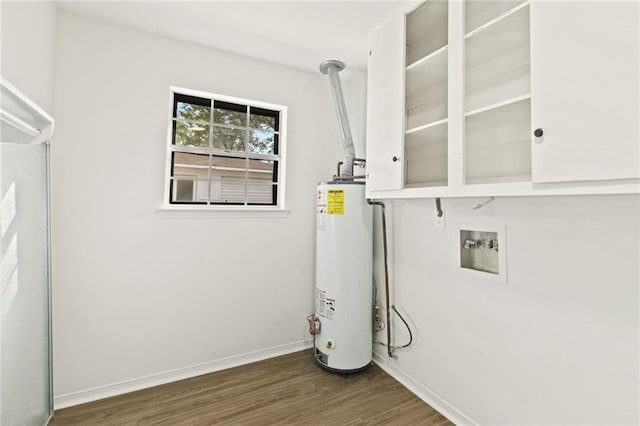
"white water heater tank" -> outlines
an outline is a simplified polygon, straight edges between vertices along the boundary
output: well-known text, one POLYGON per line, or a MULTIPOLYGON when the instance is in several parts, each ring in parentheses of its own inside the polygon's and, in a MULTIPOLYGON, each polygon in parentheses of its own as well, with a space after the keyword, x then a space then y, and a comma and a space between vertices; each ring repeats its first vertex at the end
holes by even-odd
POLYGON ((315 329, 314 342, 315 359, 320 366, 330 371, 341 373, 349 373, 364 370, 372 360, 372 218, 372 206, 367 203, 364 182, 338 181, 319 184, 317 188, 316 265, 315 316, 320 325, 315 329))

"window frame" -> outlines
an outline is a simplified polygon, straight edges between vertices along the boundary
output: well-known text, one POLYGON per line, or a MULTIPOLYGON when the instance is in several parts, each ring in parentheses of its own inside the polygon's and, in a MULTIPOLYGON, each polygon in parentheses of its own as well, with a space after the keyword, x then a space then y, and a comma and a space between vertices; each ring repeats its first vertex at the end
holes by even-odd
MULTIPOLYGON (((167 129, 164 193, 162 208, 166 210, 242 211, 285 211, 285 192, 287 110, 287 106, 208 92, 174 86, 169 87, 169 101, 167 129), (178 118, 174 116, 175 95, 180 95, 211 99, 212 116, 214 112, 214 102, 218 101, 278 112, 279 116, 278 130, 273 133, 277 135, 278 154, 268 154, 252 153, 246 149, 242 151, 233 151, 216 149, 212 147, 199 147, 177 146, 173 144, 175 124, 178 118), (190 202, 172 202, 172 161, 174 153, 203 154, 231 158, 253 159, 270 161, 274 161, 274 174, 278 179, 271 183, 277 191, 274 204, 250 204, 246 197, 243 203, 214 203, 209 199, 204 203, 196 201, 190 202)), ((246 129, 251 129, 249 121, 247 124, 246 129)), ((245 186, 249 178, 245 175, 245 186)), ((213 123, 207 123, 213 129, 213 123)))

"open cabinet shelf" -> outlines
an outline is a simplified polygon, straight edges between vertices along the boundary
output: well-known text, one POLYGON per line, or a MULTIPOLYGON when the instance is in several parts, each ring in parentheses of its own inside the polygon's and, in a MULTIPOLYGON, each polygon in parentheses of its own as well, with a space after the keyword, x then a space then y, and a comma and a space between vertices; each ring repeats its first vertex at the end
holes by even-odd
POLYGON ((502 25, 503 22, 509 20, 511 16, 516 14, 522 9, 529 5, 529 1, 497 0, 499 1, 472 1, 465 2, 465 38, 469 38, 477 35, 496 26, 502 25))
POLYGON ((464 36, 465 44, 465 116, 463 177, 465 185, 531 181, 531 111, 529 2, 499 2, 467 1, 465 5, 466 29, 473 28, 464 36))
POLYGON ((419 133, 429 129, 433 127, 445 125, 448 123, 448 119, 444 118, 446 119, 439 120, 432 122, 416 127, 410 129, 406 131, 406 134, 410 134, 419 133))
POLYGON ((407 66, 406 73, 407 83, 407 91, 412 92, 416 92, 437 84, 447 80, 448 46, 444 46, 431 54, 407 66))
POLYGON ((529 30, 529 9, 528 4, 519 5, 516 11, 506 14, 491 25, 479 29, 465 36, 465 110, 469 111, 517 97, 530 92, 530 53, 529 30))
POLYGON ((465 175, 465 184, 529 181, 531 176, 530 98, 526 97, 518 101, 509 103, 467 116, 465 130, 465 149, 464 153, 465 175))
POLYGON ((406 73, 406 99, 405 103, 407 130, 445 119, 447 115, 447 81, 448 49, 445 47, 438 50, 422 60, 408 67, 406 73))
POLYGON ((448 151, 447 140, 448 121, 444 120, 430 126, 426 126, 406 133, 405 138, 405 185, 408 187, 419 187, 442 186, 447 185, 447 155, 448 151))
POLYGON ((511 105, 512 104, 519 103, 520 101, 529 100, 531 97, 530 93, 529 93, 519 96, 489 105, 484 106, 482 107, 465 113, 465 117, 471 117, 475 115, 484 113, 496 109, 511 105))
POLYGON ((448 1, 429 0, 408 14, 406 18, 406 35, 407 41, 405 83, 405 117, 404 186, 409 187, 421 187, 446 186, 448 181, 448 61, 449 54, 448 41, 448 1))
POLYGON ((439 0, 431 0, 425 2, 407 15, 406 22, 406 63, 411 64, 423 58, 440 49, 448 44, 448 2, 439 0))

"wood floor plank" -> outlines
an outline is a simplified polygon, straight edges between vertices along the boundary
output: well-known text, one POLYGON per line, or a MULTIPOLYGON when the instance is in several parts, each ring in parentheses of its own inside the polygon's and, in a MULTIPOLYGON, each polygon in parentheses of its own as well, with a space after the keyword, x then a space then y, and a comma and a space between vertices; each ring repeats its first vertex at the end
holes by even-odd
POLYGON ((343 376, 324 371, 313 362, 311 350, 307 350, 235 368, 184 380, 57 411, 50 426, 83 425, 134 425, 138 426, 199 425, 376 425, 452 425, 448 420, 375 365, 363 372, 349 376, 343 376))

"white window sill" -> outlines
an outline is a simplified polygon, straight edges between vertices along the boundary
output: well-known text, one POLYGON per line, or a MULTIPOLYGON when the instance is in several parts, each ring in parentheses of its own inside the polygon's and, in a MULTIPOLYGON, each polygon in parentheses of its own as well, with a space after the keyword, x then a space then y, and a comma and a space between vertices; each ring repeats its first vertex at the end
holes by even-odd
POLYGON ((227 218, 285 218, 289 216, 291 210, 285 209, 254 206, 245 207, 231 206, 206 206, 162 205, 155 209, 159 217, 175 219, 184 218, 190 219, 227 218))

